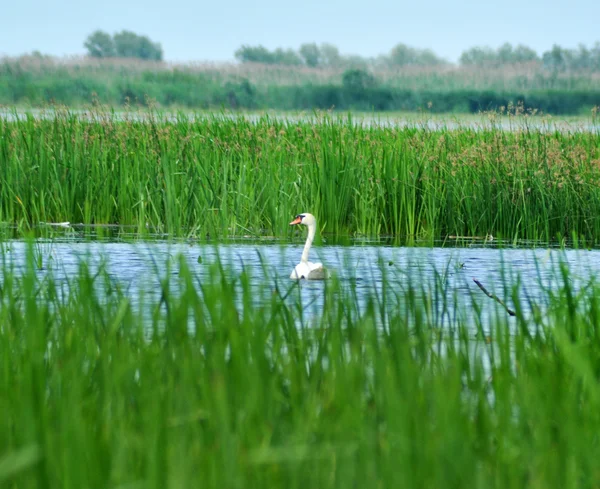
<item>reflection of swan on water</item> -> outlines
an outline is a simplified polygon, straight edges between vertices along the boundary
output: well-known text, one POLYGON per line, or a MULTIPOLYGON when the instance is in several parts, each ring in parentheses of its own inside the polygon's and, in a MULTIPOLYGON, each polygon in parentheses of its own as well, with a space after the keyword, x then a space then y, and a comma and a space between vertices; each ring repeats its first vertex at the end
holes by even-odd
POLYGON ((308 260, 309 252, 316 233, 316 219, 311 213, 304 213, 296 216, 290 225, 302 224, 308 227, 308 234, 300 262, 294 269, 290 276, 291 279, 302 279, 315 280, 324 279, 329 277, 329 272, 324 268, 322 263, 313 263, 308 260))

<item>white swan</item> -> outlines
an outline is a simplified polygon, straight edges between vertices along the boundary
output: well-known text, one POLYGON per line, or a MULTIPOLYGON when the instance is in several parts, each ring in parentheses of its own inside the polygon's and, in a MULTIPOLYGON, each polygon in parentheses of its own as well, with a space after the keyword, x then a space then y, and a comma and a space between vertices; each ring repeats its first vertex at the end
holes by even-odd
POLYGON ((309 251, 315 236, 316 230, 316 219, 311 213, 304 213, 296 216, 290 225, 302 224, 308 227, 308 234, 300 262, 294 269, 289 278, 297 280, 300 279, 317 280, 329 278, 329 272, 324 268, 322 263, 313 263, 308 261, 309 251))

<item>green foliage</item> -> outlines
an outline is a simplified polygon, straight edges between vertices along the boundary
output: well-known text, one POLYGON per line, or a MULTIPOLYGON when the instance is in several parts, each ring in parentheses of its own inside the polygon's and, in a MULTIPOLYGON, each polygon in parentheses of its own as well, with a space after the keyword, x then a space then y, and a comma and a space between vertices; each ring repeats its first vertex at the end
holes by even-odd
POLYGON ((0 398, 0 483, 18 489, 72 487, 254 487, 285 488, 409 487, 596 488, 600 483, 598 433, 600 426, 600 336, 598 325, 600 289, 593 281, 578 291, 567 268, 562 275, 553 274, 553 289, 541 284, 542 296, 530 305, 519 299, 511 282, 504 283, 519 314, 512 320, 501 311, 487 316, 482 313, 483 294, 459 300, 444 286, 427 286, 416 270, 394 281, 394 273, 383 269, 385 298, 356 282, 320 284, 323 306, 309 323, 299 286, 276 280, 274 270, 264 269, 257 284, 250 268, 236 274, 225 264, 158 263, 165 269, 154 278, 160 293, 127 293, 116 272, 83 259, 75 276, 64 279, 36 271, 32 249, 25 267, 8 267, 11 251, 3 251, 0 296, 0 398))
MULTIPOLYGON (((394 69, 410 67, 425 67, 450 66, 449 62, 436 55, 432 50, 415 48, 399 42, 389 53, 375 58, 366 58, 356 55, 341 56, 336 47, 330 44, 305 43, 301 45, 297 53, 290 49, 284 51, 280 47, 272 52, 262 46, 243 46, 235 52, 236 59, 242 62, 254 62, 268 64, 295 65, 302 64, 311 68, 326 67, 335 67, 368 69, 381 68, 394 69)), ((488 47, 473 47, 464 51, 459 58, 460 66, 483 68, 505 68, 520 64, 527 64, 537 68, 559 73, 577 71, 600 72, 600 42, 589 49, 581 43, 576 50, 563 48, 557 45, 540 56, 530 47, 520 44, 514 47, 508 42, 495 49, 488 47)))
POLYGON ((124 58, 136 58, 144 60, 162 61, 163 57, 163 53, 161 45, 157 43, 153 43, 147 36, 140 36, 130 31, 124 30, 111 37, 108 33, 98 30, 91 34, 84 43, 84 47, 88 50, 88 55, 92 57, 103 58, 108 58, 117 56, 124 58))
POLYGON ((316 67, 322 65, 320 51, 316 43, 311 43, 309 44, 304 44, 300 46, 299 52, 303 59, 305 64, 310 67, 316 67))
POLYGON ((514 48, 511 44, 505 43, 496 50, 486 47, 475 47, 465 51, 461 55, 459 60, 461 65, 482 67, 491 66, 503 66, 518 63, 538 62, 540 58, 534 50, 523 45, 519 45, 514 48))
POLYGON ((334 68, 340 66, 344 61, 342 56, 341 56, 337 47, 331 44, 324 43, 319 46, 319 59, 321 66, 330 67, 334 68))
POLYGON ((553 72, 559 72, 583 70, 593 71, 595 72, 600 71, 600 42, 597 42, 590 50, 584 45, 580 44, 577 50, 566 49, 554 44, 551 50, 543 54, 542 59, 544 67, 553 72))
POLYGON ((115 43, 112 37, 108 33, 98 30, 89 35, 84 44, 84 46, 88 51, 88 56, 99 58, 115 57, 117 53, 115 47, 115 43))
POLYGON ((302 64, 302 59, 296 52, 290 49, 285 50, 280 48, 278 48, 272 52, 263 46, 255 46, 257 47, 243 45, 235 53, 235 58, 239 61, 243 63, 249 62, 254 63, 273 64, 288 65, 293 66, 302 64))
POLYGON ((285 49, 277 48, 273 54, 273 64, 276 64, 292 66, 297 66, 302 64, 302 61, 298 54, 294 50, 290 49, 285 49))
MULTIPOLYGON (((301 45, 297 53, 291 49, 284 51, 279 48, 272 52, 262 46, 255 47, 244 45, 235 52, 236 59, 243 63, 250 62, 289 65, 303 64, 311 68, 326 67, 343 67, 347 69, 358 68, 366 69, 373 66, 373 60, 354 55, 346 56, 340 55, 338 48, 333 45, 325 43, 319 46, 315 43, 306 43, 301 45)), ((434 54, 432 51, 427 49, 423 50, 413 48, 400 43, 392 49, 389 56, 378 57, 378 64, 393 68, 401 66, 434 66, 448 63, 434 54)))
POLYGON ((563 78, 558 75, 519 76, 502 82, 495 73, 481 72, 479 83, 472 72, 444 74, 440 73, 395 75, 392 79, 386 72, 373 72, 364 68, 351 69, 328 80, 294 79, 301 72, 282 82, 267 80, 255 71, 249 70, 244 76, 185 69, 163 70, 151 69, 143 64, 138 67, 117 67, 107 64, 98 68, 90 66, 71 68, 42 61, 41 67, 33 68, 23 61, 0 63, 0 104, 11 104, 41 106, 48 104, 85 105, 101 103, 115 106, 124 104, 168 106, 208 109, 213 108, 298 110, 320 108, 325 109, 352 110, 456 112, 472 112, 500 110, 504 107, 521 105, 524 109, 553 114, 580 114, 600 105, 600 93, 591 78, 563 78))
POLYGON ((245 62, 262 63, 269 64, 273 62, 273 58, 272 54, 268 49, 261 45, 256 47, 252 46, 242 45, 234 54, 236 59, 241 62, 245 62))
POLYGON ((272 52, 262 45, 256 46, 242 45, 235 53, 235 58, 242 63, 256 63, 293 66, 304 65, 312 68, 321 67, 333 67, 348 63, 340 54, 338 48, 330 44, 323 44, 319 47, 314 43, 308 43, 300 46, 298 53, 291 49, 285 49, 278 48, 272 52))
POLYGON ((584 45, 580 44, 577 50, 563 48, 555 44, 550 50, 545 52, 540 56, 532 49, 522 45, 514 47, 507 42, 495 50, 488 47, 475 47, 463 52, 460 58, 460 65, 467 66, 488 67, 493 66, 500 67, 520 63, 534 63, 541 66, 545 69, 555 73, 560 73, 574 71, 587 71, 596 72, 600 71, 600 42, 597 42, 590 50, 584 45))
POLYGON ((539 57, 534 50, 526 46, 520 44, 513 48, 511 44, 505 42, 498 50, 498 58, 501 64, 520 63, 524 63, 539 60, 539 57))
POLYGON ((117 56, 128 58, 137 58, 145 60, 151 60, 160 61, 163 57, 163 53, 160 44, 154 43, 146 36, 141 36, 129 31, 123 30, 113 36, 114 43, 117 56))
POLYGON ((392 66, 432 66, 444 64, 448 63, 440 58, 432 51, 428 49, 423 50, 410 47, 401 43, 395 46, 391 51, 388 62, 392 66))
POLYGON ((343 87, 348 90, 359 91, 364 91, 372 88, 376 86, 377 82, 374 76, 370 73, 364 70, 356 69, 347 70, 343 73, 342 80, 343 87))
MULTIPOLYGON (((251 121, 243 117, 224 116, 163 118, 153 112, 126 112, 119 114, 94 110, 81 117, 64 111, 15 121, 0 118, 0 222, 12 223, 22 231, 44 222, 130 225, 144 233, 150 229, 176 236, 224 236, 244 234, 284 234, 285 223, 301 209, 310 209, 318 216, 324 233, 375 235, 393 235, 398 241, 437 240, 453 235, 551 241, 574 235, 593 245, 600 240, 600 149, 597 132, 558 129, 549 123, 537 129, 529 117, 508 117, 509 131, 493 118, 477 127, 449 129, 381 127, 340 118, 321 117, 295 122, 264 117, 251 121)), ((233 86, 230 95, 241 101, 252 93, 233 86)))

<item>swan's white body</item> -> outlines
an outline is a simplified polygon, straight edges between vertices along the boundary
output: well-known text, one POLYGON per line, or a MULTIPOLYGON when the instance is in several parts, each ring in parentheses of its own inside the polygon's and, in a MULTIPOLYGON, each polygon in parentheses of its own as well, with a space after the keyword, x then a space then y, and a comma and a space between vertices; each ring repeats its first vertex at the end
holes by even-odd
POLYGON ((308 234, 302 255, 300 263, 296 265, 290 276, 291 279, 297 280, 301 279, 314 280, 321 280, 329 277, 328 271, 324 268, 322 263, 315 263, 308 261, 309 252, 316 233, 316 220, 312 214, 304 213, 297 216, 294 221, 291 222, 290 225, 302 224, 308 227, 308 234))

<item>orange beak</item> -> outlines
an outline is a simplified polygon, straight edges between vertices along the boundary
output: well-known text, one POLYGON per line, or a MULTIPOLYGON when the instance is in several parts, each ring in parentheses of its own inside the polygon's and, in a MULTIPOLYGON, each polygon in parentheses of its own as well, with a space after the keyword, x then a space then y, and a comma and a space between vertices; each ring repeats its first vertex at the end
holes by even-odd
POLYGON ((296 225, 301 223, 301 219, 300 217, 296 217, 291 223, 290 221, 290 225, 296 225))

